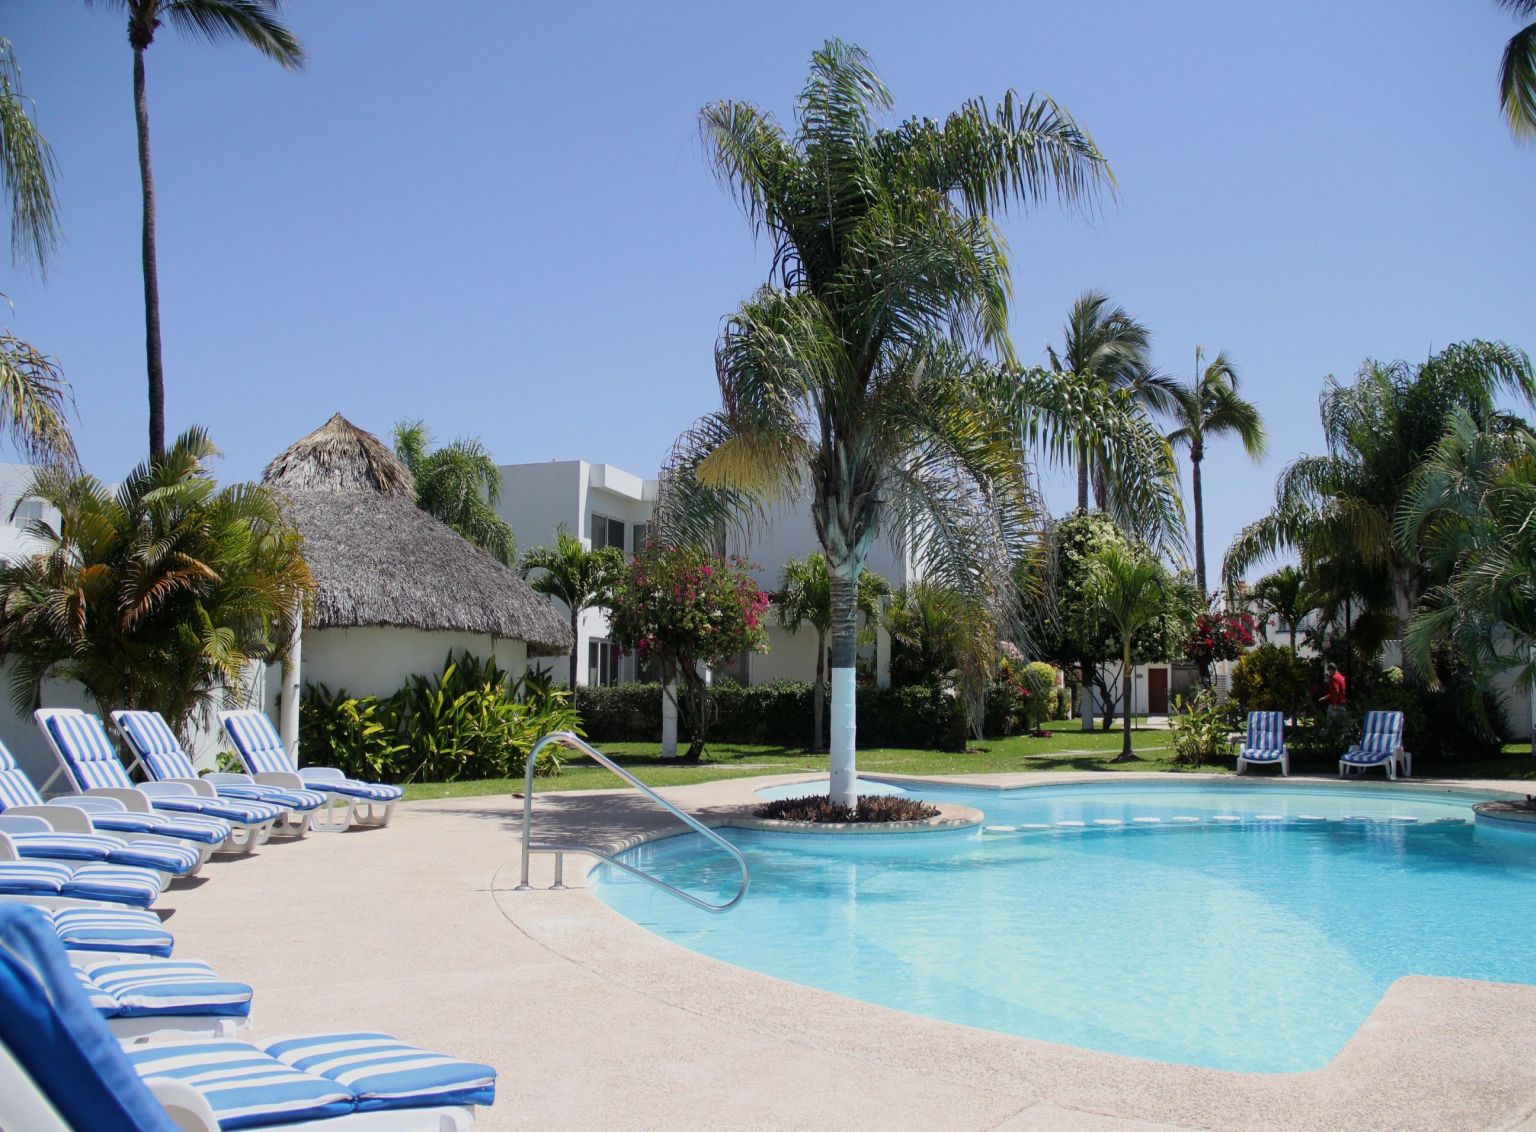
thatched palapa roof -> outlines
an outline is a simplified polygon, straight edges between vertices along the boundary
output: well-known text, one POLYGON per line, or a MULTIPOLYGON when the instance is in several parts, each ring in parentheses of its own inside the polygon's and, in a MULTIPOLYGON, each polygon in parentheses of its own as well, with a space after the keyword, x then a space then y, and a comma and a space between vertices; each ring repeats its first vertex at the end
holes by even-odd
POLYGON ((530 656, 566 654, 573 644, 565 614, 506 566, 415 505, 415 487, 410 471, 378 438, 354 426, 339 414, 271 460, 262 482, 285 495, 285 508, 303 536, 303 551, 316 587, 310 628, 386 625, 431 630, 468 631, 527 641, 530 656))

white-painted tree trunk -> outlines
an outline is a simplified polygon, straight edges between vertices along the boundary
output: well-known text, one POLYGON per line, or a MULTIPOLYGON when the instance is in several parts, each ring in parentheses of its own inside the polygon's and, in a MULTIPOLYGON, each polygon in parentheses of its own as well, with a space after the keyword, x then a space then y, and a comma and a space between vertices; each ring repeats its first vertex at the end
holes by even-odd
POLYGON ((832 667, 831 673, 830 781, 829 796, 831 801, 852 807, 857 805, 856 748, 856 669, 852 667, 832 667))
POLYGON ((677 758, 678 718, 677 700, 678 690, 678 682, 675 675, 664 685, 662 699, 662 748, 661 753, 663 758, 677 758))
POLYGON ((298 622, 295 626, 289 647, 288 655, 282 669, 281 707, 279 724, 280 738, 294 765, 299 766, 299 727, 301 683, 302 624, 298 622))

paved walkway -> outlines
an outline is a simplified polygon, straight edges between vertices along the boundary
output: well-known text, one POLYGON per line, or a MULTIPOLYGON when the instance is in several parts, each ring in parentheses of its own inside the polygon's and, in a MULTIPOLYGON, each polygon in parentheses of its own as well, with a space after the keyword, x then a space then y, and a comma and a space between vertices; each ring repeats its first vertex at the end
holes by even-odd
MULTIPOLYGON (((270 844, 249 860, 215 860, 203 880, 165 894, 180 955, 199 957, 254 985, 258 1035, 368 1026, 499 1067, 501 1099, 480 1120, 481 1129, 1153 1129, 1473 1129, 1518 1127, 1536 1108, 1536 988, 1428 978, 1400 979, 1331 1067, 1311 1074, 1258 1076, 1163 1065, 1001 1035, 911 1016, 735 968, 679 948, 613 913, 585 891, 516 893, 516 801, 496 796, 404 805, 388 829, 270 844)), ((666 828, 664 817, 631 792, 539 795, 539 832, 609 842, 666 828)), ((707 817, 734 813, 764 779, 675 788, 668 795, 707 817)), ((1042 784, 1083 775, 1002 776, 1042 784)), ((547 882, 551 863, 539 857, 539 878, 547 882)))

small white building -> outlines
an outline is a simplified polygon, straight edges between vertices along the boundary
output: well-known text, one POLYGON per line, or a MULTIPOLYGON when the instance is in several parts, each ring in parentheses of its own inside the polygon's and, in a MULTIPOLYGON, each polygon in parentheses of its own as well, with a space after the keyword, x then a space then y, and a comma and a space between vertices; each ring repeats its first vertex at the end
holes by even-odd
MULTIPOLYGON (((577 460, 559 460, 540 463, 503 465, 497 512, 514 530, 520 554, 536 546, 551 545, 560 526, 580 536, 587 548, 615 546, 629 556, 644 546, 652 527, 659 483, 609 465, 577 460)), ((754 562, 753 576, 766 591, 777 590, 781 568, 788 559, 804 556, 820 547, 808 506, 779 508, 752 541, 729 537, 723 550, 754 562)), ((808 626, 791 635, 769 622, 769 652, 745 654, 726 666, 724 674, 746 685, 779 679, 814 680, 816 636, 808 626)), ((603 610, 584 611, 578 623, 578 684, 599 685, 646 678, 633 657, 621 657, 608 636, 608 617, 603 610)), ((880 542, 872 549, 867 566, 898 588, 915 580, 919 574, 910 556, 880 542)), ((888 682, 889 639, 879 627, 861 659, 883 684, 888 682)), ((544 665, 556 679, 564 679, 566 669, 553 661, 544 665)))

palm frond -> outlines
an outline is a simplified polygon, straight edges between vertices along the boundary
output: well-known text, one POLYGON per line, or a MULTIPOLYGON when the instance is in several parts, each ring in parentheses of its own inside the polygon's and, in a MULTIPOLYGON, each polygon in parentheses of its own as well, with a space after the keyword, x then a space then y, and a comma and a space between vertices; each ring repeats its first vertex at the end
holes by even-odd
POLYGON ((30 261, 43 273, 49 256, 56 250, 61 235, 54 186, 58 170, 51 148, 34 121, 34 103, 23 94, 21 70, 8 39, 0 37, 0 185, 10 205, 12 259, 18 263, 30 261))
MULTIPOLYGON (((1536 22, 1521 29, 1508 41, 1502 56, 1498 81, 1500 101, 1507 121, 1515 136, 1527 140, 1536 136, 1536 22)), ((1528 6, 1520 15, 1529 15, 1531 10, 1528 6)))
POLYGON ((282 22, 282 0, 160 0, 159 9, 161 18, 179 31, 213 44, 243 41, 286 69, 300 69, 305 61, 304 48, 292 31, 282 22))

